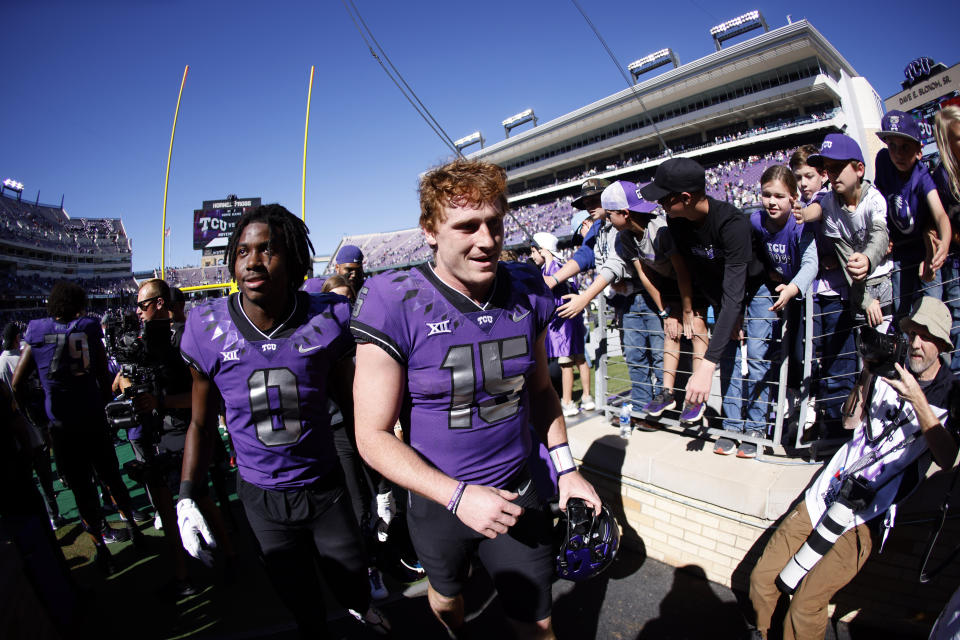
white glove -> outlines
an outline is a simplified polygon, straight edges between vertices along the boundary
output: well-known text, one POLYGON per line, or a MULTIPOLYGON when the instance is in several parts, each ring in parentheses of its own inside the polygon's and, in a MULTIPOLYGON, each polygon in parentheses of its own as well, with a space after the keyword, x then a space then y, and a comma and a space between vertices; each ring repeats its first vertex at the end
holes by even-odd
POLYGON ((199 560, 209 567, 213 565, 213 555, 211 550, 216 548, 216 542, 202 514, 193 499, 180 499, 176 507, 178 525, 183 546, 186 551, 193 557, 199 560), (207 548, 201 546, 200 536, 202 536, 207 548))

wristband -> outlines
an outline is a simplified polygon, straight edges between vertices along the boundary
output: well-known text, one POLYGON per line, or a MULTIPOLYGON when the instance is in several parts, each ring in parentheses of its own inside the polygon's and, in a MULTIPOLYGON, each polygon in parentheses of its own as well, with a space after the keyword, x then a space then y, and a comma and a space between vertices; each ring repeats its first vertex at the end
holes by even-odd
POLYGON ((464 491, 467 485, 467 483, 460 481, 451 498, 446 507, 448 511, 455 514, 464 491))
POLYGON ((551 274, 551 276, 550 277, 554 279, 555 283, 555 286, 558 286, 560 283, 559 279, 556 276, 551 274))
POLYGON ((576 465, 574 462, 571 450, 568 443, 564 443, 549 449, 549 453, 554 466, 559 476, 577 470, 576 465))
POLYGON ((179 499, 193 499, 193 482, 188 480, 182 480, 180 484, 179 493, 179 499))

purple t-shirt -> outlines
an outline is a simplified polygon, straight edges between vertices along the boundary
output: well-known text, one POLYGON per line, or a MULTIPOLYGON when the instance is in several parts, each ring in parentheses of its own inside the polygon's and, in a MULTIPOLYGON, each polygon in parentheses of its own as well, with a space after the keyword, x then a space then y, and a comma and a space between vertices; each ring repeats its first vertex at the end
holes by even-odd
MULTIPOLYGON (((546 352, 548 358, 565 357, 584 354, 585 330, 583 318, 583 311, 575 317, 567 319, 554 315, 548 325, 546 340, 546 352)), ((567 302, 563 296, 574 292, 572 282, 568 281, 554 287, 552 291, 555 306, 558 307, 567 302)), ((549 264, 545 264, 540 268, 544 276, 553 275, 561 269, 562 265, 559 260, 553 260, 549 264)))
POLYGON ((235 448, 240 475, 244 480, 261 488, 273 490, 295 489, 309 485, 333 471, 339 464, 333 444, 327 401, 332 370, 338 361, 352 353, 353 343, 349 333, 349 304, 345 298, 331 294, 309 294, 298 291, 292 316, 268 337, 253 325, 242 311, 239 294, 205 303, 190 312, 181 343, 181 351, 187 362, 214 383, 222 396, 226 409, 226 424, 235 448))
POLYGON ((800 241, 804 228, 804 224, 797 224, 789 218, 783 228, 775 232, 770 230, 764 223, 768 216, 763 210, 753 211, 750 220, 754 236, 758 243, 758 254, 767 267, 780 275, 783 283, 790 283, 799 270, 802 256, 800 252, 800 241))
POLYGON ((554 312, 554 301, 538 270, 533 265, 500 263, 491 299, 482 307, 445 284, 427 263, 404 272, 391 270, 366 280, 355 306, 351 328, 358 341, 377 344, 406 369, 406 386, 400 417, 408 443, 433 465, 456 480, 501 487, 524 465, 531 449, 530 421, 527 382, 535 369, 534 346, 554 312))
POLYGON ((904 181, 889 156, 889 150, 885 148, 879 151, 876 157, 876 178, 874 184, 887 201, 887 217, 890 239, 893 243, 892 257, 897 260, 918 262, 924 258, 924 249, 922 243, 922 235, 932 218, 927 198, 928 192, 936 190, 936 185, 925 164, 917 161, 909 177, 904 181))
POLYGON ((105 419, 103 396, 97 381, 91 345, 102 342, 103 336, 99 321, 89 317, 82 317, 65 324, 60 323, 49 317, 30 321, 23 337, 31 347, 41 383, 45 393, 45 409, 49 420, 65 423, 81 421, 85 423, 101 422, 105 419))

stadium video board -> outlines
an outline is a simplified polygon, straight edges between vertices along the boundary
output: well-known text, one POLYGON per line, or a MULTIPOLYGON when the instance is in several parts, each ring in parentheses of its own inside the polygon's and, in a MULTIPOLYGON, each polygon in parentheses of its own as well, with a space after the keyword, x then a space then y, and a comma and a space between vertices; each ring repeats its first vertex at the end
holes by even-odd
POLYGON ((260 206, 262 198, 239 198, 232 197, 225 199, 204 201, 201 209, 194 210, 194 223, 193 246, 194 250, 202 250, 219 238, 228 238, 232 233, 238 219, 247 209, 260 206))

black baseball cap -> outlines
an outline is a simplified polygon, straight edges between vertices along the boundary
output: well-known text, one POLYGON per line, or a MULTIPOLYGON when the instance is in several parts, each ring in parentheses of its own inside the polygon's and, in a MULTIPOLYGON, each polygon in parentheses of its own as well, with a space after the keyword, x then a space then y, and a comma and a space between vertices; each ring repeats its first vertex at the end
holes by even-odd
POLYGON ((592 196, 600 196, 606 187, 611 184, 608 180, 597 178, 591 178, 584 181, 581 185, 581 192, 579 196, 572 201, 572 206, 577 209, 585 209, 583 201, 592 196))
POLYGON ((638 190, 645 201, 652 202, 659 201, 671 193, 692 192, 705 190, 705 170, 698 162, 689 158, 671 158, 659 165, 652 181, 638 190))

